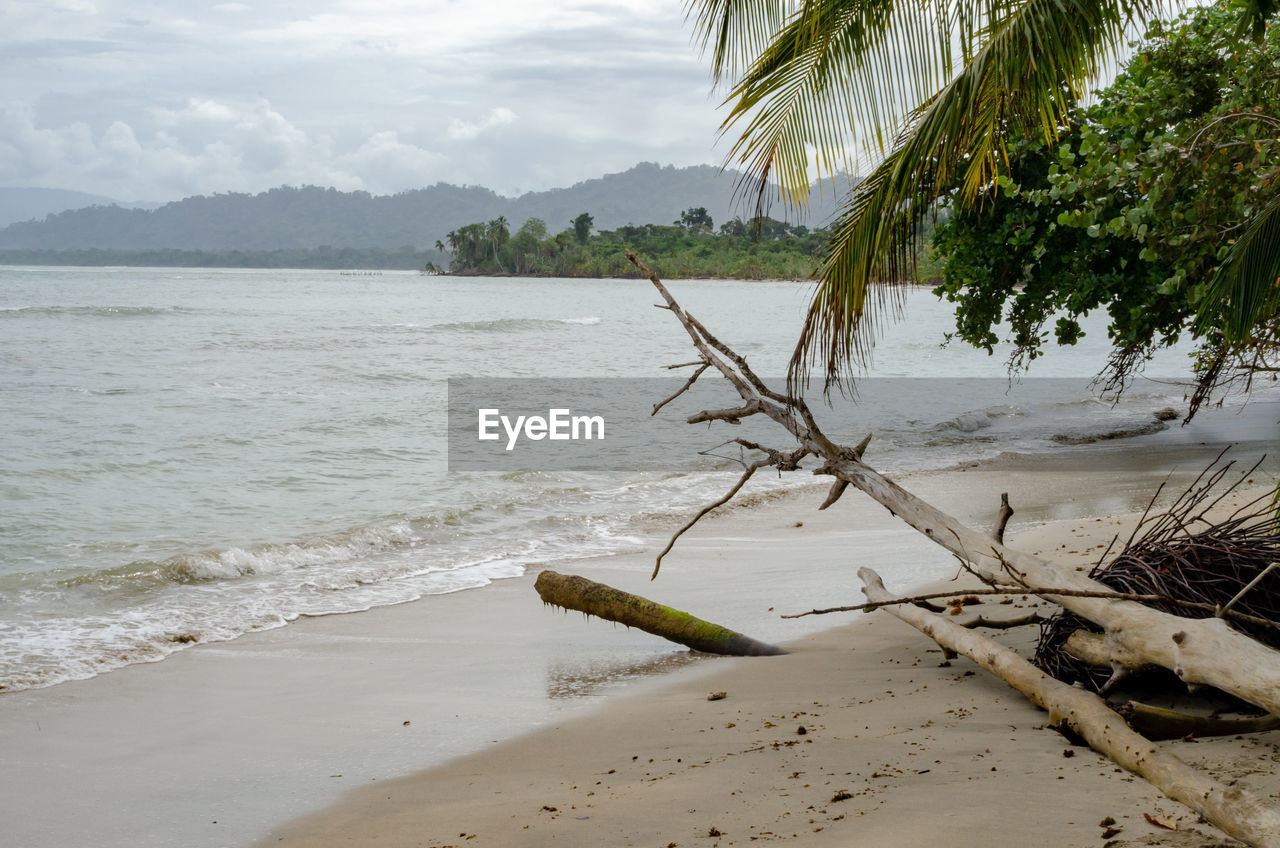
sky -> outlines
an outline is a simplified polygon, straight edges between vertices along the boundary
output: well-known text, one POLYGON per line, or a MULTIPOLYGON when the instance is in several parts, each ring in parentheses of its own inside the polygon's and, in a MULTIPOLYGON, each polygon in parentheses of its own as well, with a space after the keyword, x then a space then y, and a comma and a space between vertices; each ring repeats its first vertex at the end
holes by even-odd
POLYGON ((167 201, 195 194, 262 191, 275 186, 309 184, 386 194, 442 183, 485 186, 507 195, 570 185, 646 161, 682 165, 722 163, 726 141, 718 143, 719 101, 678 0, 291 0, 215 2, 192 0, 6 0, 0 6, 0 185, 74 189, 126 201, 167 201))

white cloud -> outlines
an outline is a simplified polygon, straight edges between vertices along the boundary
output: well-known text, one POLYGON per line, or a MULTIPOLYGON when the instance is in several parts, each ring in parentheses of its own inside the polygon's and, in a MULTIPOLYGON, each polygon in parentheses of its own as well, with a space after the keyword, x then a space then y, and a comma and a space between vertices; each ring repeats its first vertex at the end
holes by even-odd
POLYGON ((496 107, 490 111, 487 117, 477 122, 469 122, 456 118, 451 120, 447 130, 448 138, 458 141, 466 141, 473 140, 489 130, 501 126, 512 123, 517 119, 515 113, 504 107, 496 107))
POLYGON ((152 110, 156 121, 160 126, 171 127, 194 122, 206 122, 212 124, 225 124, 235 120, 238 114, 226 104, 203 98, 191 98, 184 108, 178 110, 159 108, 152 110))
POLYGON ((389 193, 434 182, 445 176, 445 156, 402 140, 396 131, 378 131, 346 149, 337 149, 327 134, 308 134, 263 99, 241 104, 194 99, 183 109, 157 111, 157 130, 144 138, 131 125, 117 120, 96 138, 85 123, 74 123, 59 127, 37 127, 29 108, 0 108, 0 184, 27 184, 87 190, 128 199, 158 198, 227 191, 257 191, 283 184, 314 184, 389 193), (136 187, 123 197, 118 187, 123 183, 136 187))
POLYGON ((168 200, 194 193, 264 190, 283 183, 307 182, 383 193, 415 188, 437 181, 485 185, 502 192, 563 186, 647 160, 684 164, 719 161, 713 148, 719 119, 705 66, 698 57, 677 0, 497 0, 481 5, 454 0, 175 0, 92 0, 97 14, 58 13, 47 0, 10 0, 0 13, 0 184, 80 188, 124 199, 168 200))
POLYGON ((357 149, 335 159, 334 164, 346 172, 357 176, 362 183, 376 192, 393 193, 408 187, 421 187, 437 180, 446 172, 447 158, 441 154, 402 142, 394 130, 376 133, 357 149))

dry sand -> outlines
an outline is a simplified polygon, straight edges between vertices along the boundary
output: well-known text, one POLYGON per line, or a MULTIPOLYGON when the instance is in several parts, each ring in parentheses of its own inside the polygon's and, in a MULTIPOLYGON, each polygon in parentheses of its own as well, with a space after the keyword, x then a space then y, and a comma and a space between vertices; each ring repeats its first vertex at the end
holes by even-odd
MULTIPOLYGON (((776 841, 797 845, 972 846, 1223 845, 1233 843, 1146 783, 1045 727, 1046 715, 963 657, 946 664, 934 645, 908 626, 880 613, 794 642, 787 657, 724 660, 713 675, 671 680, 611 701, 605 708, 419 774, 359 790, 327 810, 279 829, 261 846, 724 846, 776 841), (1148 823, 1144 813, 1162 817, 1179 828, 1172 832, 1148 823)), ((1176 755, 1223 780, 1273 798, 1280 790, 1280 732, 1166 744, 1176 755)), ((1089 564, 1134 517, 1058 521, 1019 531, 1012 544, 1089 564)), ((969 609, 992 617, 1022 612, 1031 602, 991 602, 969 609)), ((1024 628, 1004 640, 1026 650, 1034 638, 1034 628, 1024 628)))

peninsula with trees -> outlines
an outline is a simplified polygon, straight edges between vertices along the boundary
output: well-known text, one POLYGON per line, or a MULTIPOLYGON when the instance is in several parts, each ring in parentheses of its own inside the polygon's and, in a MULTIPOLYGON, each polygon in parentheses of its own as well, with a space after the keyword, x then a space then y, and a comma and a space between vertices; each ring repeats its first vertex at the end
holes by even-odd
POLYGON ((718 227, 705 207, 686 208, 671 224, 624 225, 613 229, 594 229, 594 217, 585 211, 573 218, 565 229, 553 235, 544 220, 531 217, 513 232, 505 218, 472 223, 452 231, 436 246, 448 255, 447 274, 463 275, 542 277, 618 277, 638 275, 624 255, 629 248, 642 254, 667 277, 679 278, 766 279, 808 279, 815 274, 831 233, 761 215, 745 219, 736 216, 718 227))

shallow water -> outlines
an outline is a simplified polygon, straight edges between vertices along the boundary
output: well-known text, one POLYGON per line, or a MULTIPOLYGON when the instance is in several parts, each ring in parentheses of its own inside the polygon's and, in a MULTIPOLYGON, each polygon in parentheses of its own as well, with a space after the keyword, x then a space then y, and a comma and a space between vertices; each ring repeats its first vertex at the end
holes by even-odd
MULTIPOLYGON (((301 616, 347 612, 486 585, 533 564, 636 549, 639 529, 675 519, 720 493, 734 473, 724 461, 700 457, 668 467, 605 472, 549 470, 505 474, 448 472, 446 464, 446 380, 451 377, 666 377, 665 365, 691 359, 688 341, 644 281, 447 278, 394 273, 362 278, 324 271, 40 268, 0 268, 0 690, 42 686, 166 656, 189 645, 285 625, 301 616)), ((908 315, 879 346, 874 374, 895 396, 913 399, 907 406, 863 402, 865 412, 828 410, 841 437, 874 429, 882 468, 938 468, 1012 449, 1050 452, 1063 449, 1052 437, 1089 438, 1094 432, 1149 425, 1151 410, 1181 400, 1181 387, 1143 381, 1118 409, 1094 399, 1087 382, 1106 360, 1105 332, 1095 321, 1081 345, 1047 358, 1034 379, 1009 389, 1001 356, 939 345, 952 314, 925 290, 908 292, 908 315)), ((807 302, 808 285, 687 280, 671 286, 684 305, 763 373, 783 373, 807 302)), ((1186 352, 1174 351, 1150 366, 1149 373, 1184 373, 1186 352)), ((762 488, 808 482, 757 475, 762 488)))

